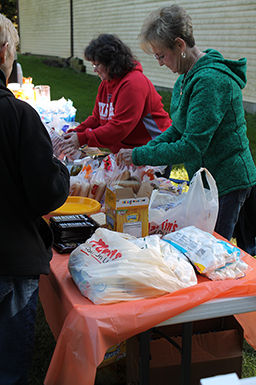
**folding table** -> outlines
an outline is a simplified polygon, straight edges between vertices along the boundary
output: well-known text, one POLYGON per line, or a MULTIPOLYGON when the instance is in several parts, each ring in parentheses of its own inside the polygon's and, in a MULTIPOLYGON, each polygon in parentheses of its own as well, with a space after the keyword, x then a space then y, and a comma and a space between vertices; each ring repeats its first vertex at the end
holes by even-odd
MULTIPOLYGON (((194 320, 210 318, 232 314, 247 313, 236 317, 244 329, 245 337, 252 346, 256 349, 256 334, 251 324, 255 324, 256 312, 256 260, 247 254, 244 254, 243 260, 250 265, 250 269, 245 277, 236 281, 232 280, 214 282, 200 276, 197 285, 155 298, 125 302, 107 305, 95 305, 81 294, 71 278, 67 268, 69 255, 62 255, 54 252, 49 276, 41 276, 39 286, 40 299, 49 325, 57 342, 44 383, 46 385, 94 385, 97 366, 102 362, 107 349, 135 335, 142 333, 147 338, 147 331, 157 325, 162 325, 180 323, 184 323, 184 344, 183 348, 186 352, 183 359, 183 366, 189 365, 190 359, 191 324, 194 320)), ((141 368, 143 375, 143 385, 147 383, 148 370, 148 350, 141 354, 141 368)))
MULTIPOLYGON (((157 327, 169 325, 182 324, 182 346, 180 350, 181 356, 181 385, 190 385, 191 354, 192 330, 192 325, 193 321, 208 319, 256 311, 256 296, 251 296, 249 297, 235 297, 210 300, 196 307, 192 308, 157 325, 157 327)), ((149 351, 150 349, 150 330, 148 330, 140 334, 140 345, 139 364, 140 372, 139 385, 149 385, 150 357, 149 351)))

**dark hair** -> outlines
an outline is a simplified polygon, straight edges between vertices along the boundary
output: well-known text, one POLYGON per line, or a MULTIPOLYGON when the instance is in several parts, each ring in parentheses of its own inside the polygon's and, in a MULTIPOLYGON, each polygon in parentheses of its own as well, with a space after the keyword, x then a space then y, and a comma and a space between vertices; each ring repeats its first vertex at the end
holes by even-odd
POLYGON ((131 51, 129 47, 124 44, 116 35, 108 34, 101 34, 97 38, 92 40, 89 45, 85 48, 84 52, 85 60, 93 62, 99 64, 103 64, 108 70, 109 75, 111 79, 121 77, 126 73, 132 70, 136 65, 136 60, 131 51))

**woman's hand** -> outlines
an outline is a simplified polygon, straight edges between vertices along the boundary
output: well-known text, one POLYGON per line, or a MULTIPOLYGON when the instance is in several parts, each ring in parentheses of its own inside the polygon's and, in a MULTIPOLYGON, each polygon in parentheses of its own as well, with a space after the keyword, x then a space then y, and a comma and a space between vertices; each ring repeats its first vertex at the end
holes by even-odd
POLYGON ((120 149, 120 150, 117 155, 116 160, 117 165, 120 166, 122 163, 128 166, 132 164, 133 164, 132 155, 132 153, 133 149, 120 149))
POLYGON ((79 149, 80 145, 77 134, 76 132, 72 132, 63 135, 64 140, 62 144, 61 145, 61 149, 64 155, 69 156, 70 156, 74 155, 77 151, 79 149))

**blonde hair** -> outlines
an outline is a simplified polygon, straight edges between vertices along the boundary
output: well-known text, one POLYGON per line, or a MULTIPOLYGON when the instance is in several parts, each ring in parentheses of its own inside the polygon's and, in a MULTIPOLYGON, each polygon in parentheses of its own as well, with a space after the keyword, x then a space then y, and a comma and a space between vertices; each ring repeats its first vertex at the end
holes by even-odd
POLYGON ((8 42, 9 44, 7 49, 9 53, 10 52, 16 49, 16 48, 19 43, 19 37, 17 31, 11 21, 2 14, 0 14, 0 47, 3 45, 8 42))
POLYGON ((178 36, 185 41, 189 47, 193 47, 196 44, 193 36, 193 30, 191 18, 186 12, 185 9, 177 5, 172 5, 170 6, 163 6, 152 12, 144 21, 141 31, 138 36, 141 48, 147 53, 152 53, 151 44, 156 43, 162 47, 165 48, 173 49, 175 44, 175 40, 178 36))

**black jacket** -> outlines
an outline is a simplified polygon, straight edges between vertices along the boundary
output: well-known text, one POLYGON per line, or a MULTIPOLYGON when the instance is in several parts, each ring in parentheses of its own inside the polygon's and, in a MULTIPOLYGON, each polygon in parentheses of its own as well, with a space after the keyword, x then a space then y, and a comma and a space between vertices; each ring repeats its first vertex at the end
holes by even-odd
POLYGON ((57 208, 63 204, 67 198, 69 191, 69 174, 67 168, 57 159, 53 157, 53 152, 50 138, 35 109, 26 102, 15 98, 11 91, 4 86, 6 82, 4 73, 0 70, 0 172, 1 178, 0 203, 0 275, 37 275, 49 273, 49 264, 52 254, 51 248, 52 244, 52 232, 42 216, 57 208))

